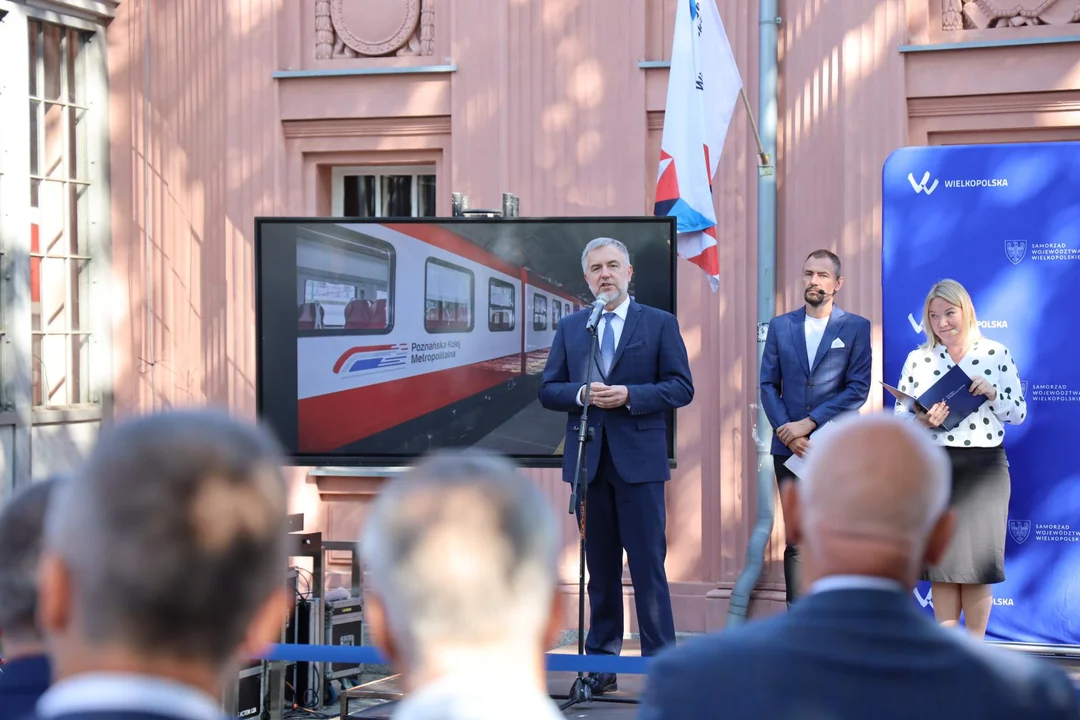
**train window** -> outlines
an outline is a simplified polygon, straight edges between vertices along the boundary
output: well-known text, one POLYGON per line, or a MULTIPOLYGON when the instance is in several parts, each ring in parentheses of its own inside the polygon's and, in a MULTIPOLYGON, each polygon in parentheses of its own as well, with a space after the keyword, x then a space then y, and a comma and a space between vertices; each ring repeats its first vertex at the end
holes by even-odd
POLYGON ((489 331, 513 331, 516 325, 515 302, 515 289, 513 285, 507 282, 493 278, 489 278, 489 331))
POLYGON ((564 316, 567 315, 571 314, 571 307, 569 303, 564 303, 564 316))
POLYGON ((553 300, 552 305, 552 329, 557 329, 560 320, 562 316, 562 303, 557 300, 553 300))
POLYGON ((424 327, 428 333, 471 332, 473 328, 474 293, 475 277, 471 271, 456 265, 433 258, 428 258, 426 262, 424 327))
POLYGON ((389 243, 357 233, 349 233, 347 238, 335 233, 307 229, 298 240, 297 261, 298 288, 298 329, 301 333, 324 334, 386 334, 393 327, 393 296, 394 252, 389 243))
POLYGON ((548 298, 538 293, 534 293, 533 298, 533 327, 534 331, 542 331, 547 330, 548 324, 547 320, 548 316, 548 298))

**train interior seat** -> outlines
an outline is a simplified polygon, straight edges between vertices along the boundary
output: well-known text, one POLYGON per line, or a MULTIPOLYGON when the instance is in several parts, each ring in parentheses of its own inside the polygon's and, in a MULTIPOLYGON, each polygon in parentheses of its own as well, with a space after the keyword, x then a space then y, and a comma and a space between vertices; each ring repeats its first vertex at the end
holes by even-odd
POLYGON ((346 329, 385 329, 387 325, 386 298, 373 301, 364 299, 351 301, 346 305, 344 311, 346 329))
POLYGON ((323 327, 323 324, 325 312, 323 307, 317 302, 301 303, 298 307, 298 330, 311 330, 323 327))

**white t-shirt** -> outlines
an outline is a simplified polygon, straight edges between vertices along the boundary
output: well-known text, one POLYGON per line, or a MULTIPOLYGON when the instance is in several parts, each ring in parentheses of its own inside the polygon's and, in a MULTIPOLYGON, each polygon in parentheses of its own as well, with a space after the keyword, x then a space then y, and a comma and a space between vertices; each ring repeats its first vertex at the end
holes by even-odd
POLYGON ((808 364, 812 367, 819 346, 830 317, 818 318, 807 316, 804 323, 805 335, 808 358, 808 364))

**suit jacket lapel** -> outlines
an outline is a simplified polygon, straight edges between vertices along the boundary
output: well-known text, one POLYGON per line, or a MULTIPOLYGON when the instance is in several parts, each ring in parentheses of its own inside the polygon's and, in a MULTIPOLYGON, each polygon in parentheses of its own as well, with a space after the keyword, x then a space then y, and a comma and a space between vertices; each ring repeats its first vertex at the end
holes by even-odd
POLYGON ((640 318, 641 309, 635 302, 631 301, 627 311, 627 315, 611 366, 608 375, 611 376, 621 357, 624 350, 631 340, 640 318))
POLYGON ((830 348, 832 343, 838 336, 844 322, 845 313, 839 307, 834 307, 827 324, 822 338, 816 352, 814 362, 810 369, 811 374, 830 348))
POLYGON ((792 337, 792 343, 799 360, 808 378, 810 375, 810 368, 807 354, 807 350, 805 334, 805 307, 794 313, 790 326, 792 337))

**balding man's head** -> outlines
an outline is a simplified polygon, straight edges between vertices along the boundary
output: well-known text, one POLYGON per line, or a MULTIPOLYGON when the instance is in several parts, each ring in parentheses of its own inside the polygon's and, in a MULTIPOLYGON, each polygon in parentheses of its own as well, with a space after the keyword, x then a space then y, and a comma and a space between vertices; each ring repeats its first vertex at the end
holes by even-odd
POLYGON ((406 671, 415 671, 451 654, 475 651, 499 654, 494 648, 515 648, 514 652, 539 654, 550 630, 556 596, 558 531, 554 513, 543 493, 507 460, 476 451, 442 451, 385 488, 367 520, 361 547, 372 578, 372 601, 364 608, 375 634, 406 671))
POLYGON ((786 489, 797 493, 793 532, 798 542, 817 556, 818 563, 829 566, 831 572, 868 572, 876 566, 893 565, 894 576, 908 578, 943 552, 952 529, 952 515, 947 511, 952 473, 946 452, 934 443, 925 429, 908 421, 884 414, 880 415, 850 415, 817 433, 803 475, 796 487, 786 489), (836 564, 847 564, 852 560, 861 567, 835 568, 836 564))

